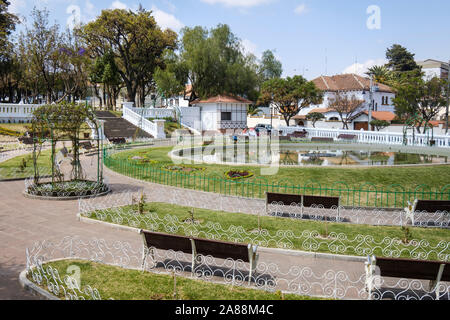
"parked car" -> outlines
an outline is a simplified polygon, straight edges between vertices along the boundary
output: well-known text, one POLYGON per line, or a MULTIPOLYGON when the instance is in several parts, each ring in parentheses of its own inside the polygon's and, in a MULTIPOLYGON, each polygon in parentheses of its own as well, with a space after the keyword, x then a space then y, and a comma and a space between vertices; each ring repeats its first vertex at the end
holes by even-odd
POLYGON ((255 128, 255 130, 259 131, 263 130, 267 131, 268 134, 271 134, 272 130, 273 129, 271 125, 265 124, 258 124, 255 128))

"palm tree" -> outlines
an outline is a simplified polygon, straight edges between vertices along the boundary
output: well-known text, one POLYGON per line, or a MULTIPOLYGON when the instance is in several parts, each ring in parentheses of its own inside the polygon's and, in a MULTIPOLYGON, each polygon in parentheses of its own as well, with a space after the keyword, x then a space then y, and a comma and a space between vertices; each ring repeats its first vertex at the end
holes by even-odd
POLYGON ((248 108, 248 116, 255 116, 262 112, 262 110, 258 107, 255 105, 250 105, 248 108))
POLYGON ((385 84, 389 84, 390 81, 392 81, 393 75, 391 70, 390 70, 385 66, 374 66, 370 68, 369 68, 367 72, 365 73, 368 75, 373 75, 375 81, 379 83, 385 84))

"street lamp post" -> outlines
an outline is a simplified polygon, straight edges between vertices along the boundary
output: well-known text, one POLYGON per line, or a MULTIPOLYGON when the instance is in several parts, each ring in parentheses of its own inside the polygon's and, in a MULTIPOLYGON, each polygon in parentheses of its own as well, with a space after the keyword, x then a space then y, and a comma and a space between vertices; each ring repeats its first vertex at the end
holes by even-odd
POLYGON ((371 128, 372 116, 373 98, 373 75, 371 72, 370 77, 370 100, 368 114, 368 131, 372 131, 371 128))
POLYGON ((448 134, 449 130, 449 116, 450 98, 450 59, 449 61, 448 77, 448 81, 447 86, 448 84, 447 91, 447 98, 446 115, 446 134, 448 134))

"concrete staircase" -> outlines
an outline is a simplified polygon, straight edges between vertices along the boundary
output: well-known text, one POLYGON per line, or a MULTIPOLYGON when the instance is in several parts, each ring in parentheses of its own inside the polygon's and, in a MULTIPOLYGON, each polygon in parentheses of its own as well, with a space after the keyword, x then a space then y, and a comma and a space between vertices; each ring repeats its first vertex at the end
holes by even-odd
POLYGON ((95 111, 96 116, 100 120, 104 120, 104 134, 109 140, 113 139, 122 138, 134 138, 132 137, 141 138, 152 138, 154 137, 137 127, 132 124, 126 120, 122 118, 117 117, 112 113, 108 111, 95 111), (137 136, 136 131, 138 131, 137 136))

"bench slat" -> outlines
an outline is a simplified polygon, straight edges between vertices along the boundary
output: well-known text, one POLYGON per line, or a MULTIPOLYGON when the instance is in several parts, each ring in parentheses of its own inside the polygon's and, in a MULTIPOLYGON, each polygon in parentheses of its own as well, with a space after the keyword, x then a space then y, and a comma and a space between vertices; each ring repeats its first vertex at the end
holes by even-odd
POLYGON ((389 277, 414 279, 431 280, 436 280, 440 267, 443 263, 446 265, 440 281, 450 281, 450 263, 448 262, 402 259, 390 258, 376 257, 376 266, 380 268, 381 276, 389 277))
POLYGON ((450 199, 449 201, 445 200, 418 200, 415 210, 416 211, 425 211, 429 212, 444 211, 450 212, 450 199))
POLYGON ((179 251, 190 254, 192 253, 192 250, 190 238, 182 236, 151 232, 147 231, 142 231, 145 238, 147 248, 153 247, 164 250, 172 250, 177 252, 179 251))
POLYGON ((267 203, 272 204, 270 203, 277 202, 281 202, 285 205, 289 205, 293 203, 297 204, 301 204, 301 195, 290 194, 270 193, 266 193, 266 195, 267 203))
POLYGON ((230 258, 234 260, 241 260, 245 262, 249 262, 248 245, 236 243, 232 243, 219 241, 202 239, 194 238, 195 245, 197 253, 206 256, 212 256, 217 258, 226 259, 230 258))
POLYGON ((325 208, 327 209, 336 208, 339 206, 339 197, 332 197, 312 196, 304 196, 303 201, 303 206, 306 207, 310 207, 314 205, 321 205, 325 208))
MULTIPOLYGON (((335 208, 339 207, 340 198, 338 197, 313 196, 310 195, 303 195, 303 207, 310 207, 314 205, 321 205, 327 209, 335 208)), ((302 204, 302 195, 288 194, 270 193, 266 193, 266 200, 268 204, 272 204, 274 202, 280 202, 287 206, 288 206, 294 203, 298 205, 302 204)))

